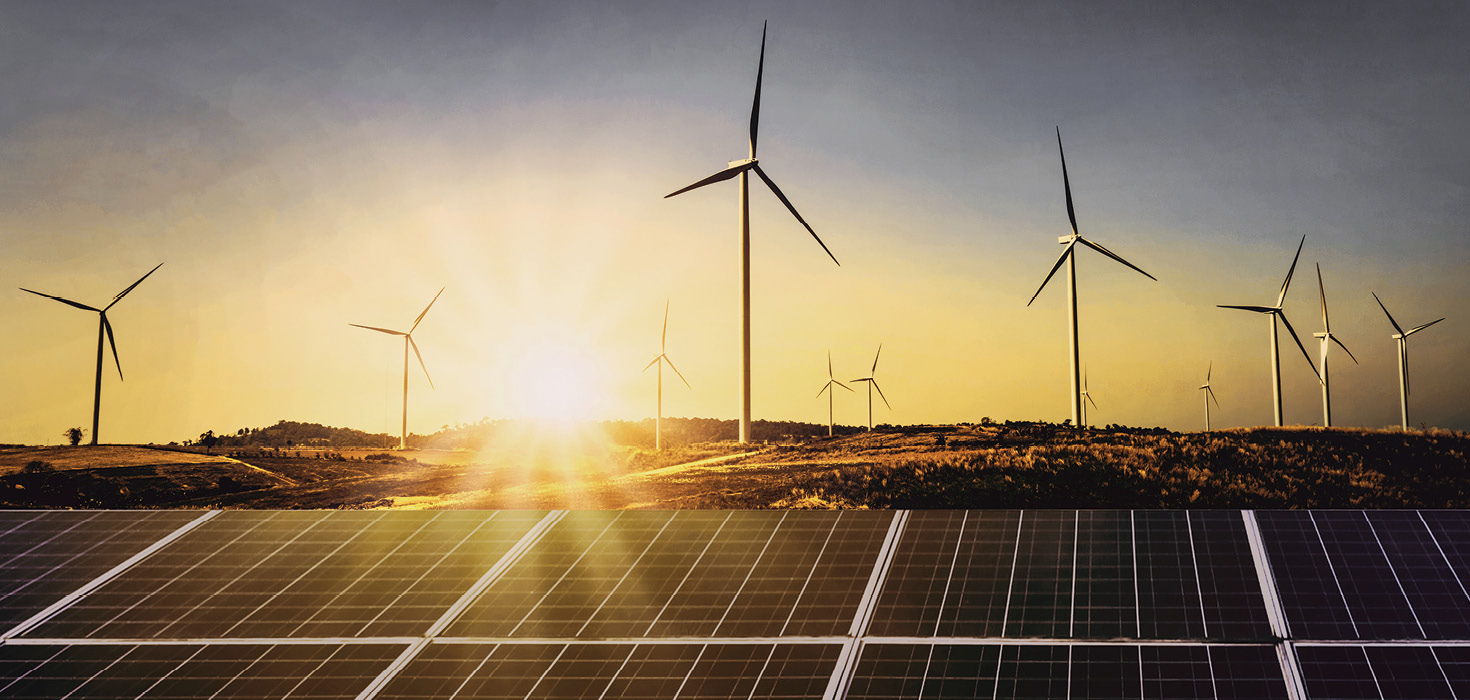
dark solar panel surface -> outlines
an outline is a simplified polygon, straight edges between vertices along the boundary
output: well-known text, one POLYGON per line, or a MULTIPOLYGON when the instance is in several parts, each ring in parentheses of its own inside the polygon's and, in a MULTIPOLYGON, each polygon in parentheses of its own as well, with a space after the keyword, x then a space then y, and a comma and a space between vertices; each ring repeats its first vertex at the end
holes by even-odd
POLYGON ((710 644, 432 644, 389 683, 378 697, 392 700, 560 698, 820 698, 829 682, 841 647, 834 644, 710 644))
POLYGON ((549 531, 533 549, 471 605, 446 634, 450 636, 613 638, 655 636, 814 636, 846 634, 894 514, 871 512, 621 512, 572 512, 549 531))
POLYGON ((204 513, 196 511, 60 511, 29 512, 0 512, 0 631, 23 621, 204 513))
POLYGON ((1279 662, 1272 646, 999 645, 989 644, 954 645, 866 644, 847 697, 868 700, 908 698, 964 699, 977 698, 1098 699, 1189 698, 1265 700, 1288 697, 1279 662))
POLYGON ((1264 603, 1239 512, 1091 511, 917 511, 911 515, 878 602, 869 633, 880 636, 929 636, 1252 640, 1269 638, 1264 603))
POLYGON ((1401 639, 1463 639, 1470 635, 1470 595, 1466 589, 1465 537, 1470 536, 1463 513, 1398 511, 1295 511, 1257 513, 1292 636, 1299 638, 1384 640, 1401 639))
POLYGON ((545 514, 525 511, 476 512, 460 511, 398 513, 351 511, 225 512, 143 561, 27 634, 45 638, 361 637, 419 635, 545 514))
POLYGON ((1307 694, 1314 700, 1330 699, 1403 700, 1470 698, 1470 647, 1429 646, 1343 645, 1339 646, 1298 646, 1297 653, 1307 694))
POLYGON ((0 697, 16 700, 98 699, 135 698, 194 700, 218 699, 301 700, 352 700, 403 648, 391 645, 7 645, 0 648, 0 697))

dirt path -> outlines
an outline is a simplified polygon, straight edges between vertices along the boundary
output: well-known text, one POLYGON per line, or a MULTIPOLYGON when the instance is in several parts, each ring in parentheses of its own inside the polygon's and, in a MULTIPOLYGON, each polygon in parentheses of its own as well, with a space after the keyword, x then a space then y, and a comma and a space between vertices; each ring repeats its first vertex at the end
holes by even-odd
MULTIPOLYGON (((222 461, 242 466, 248 469, 262 474, 278 481, 284 486, 297 486, 298 482, 281 474, 231 457, 220 455, 207 454, 203 455, 214 461, 222 461)), ((145 449, 161 452, 199 454, 190 451, 174 450, 156 446, 139 446, 145 449)))

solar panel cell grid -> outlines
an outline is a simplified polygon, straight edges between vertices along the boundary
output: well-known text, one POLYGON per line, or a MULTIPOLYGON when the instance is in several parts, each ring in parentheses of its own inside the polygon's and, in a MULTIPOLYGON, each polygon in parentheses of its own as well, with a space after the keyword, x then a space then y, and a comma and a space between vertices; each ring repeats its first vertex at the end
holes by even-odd
POLYGON ((543 515, 539 513, 512 511, 490 513, 450 512, 393 514, 342 511, 254 513, 227 512, 142 561, 28 634, 39 637, 145 638, 398 636, 421 633, 543 515))
POLYGON ((1135 539, 1138 559, 1137 582, 1139 601, 1139 638, 1190 639, 1208 638, 1197 575, 1196 561, 1187 511, 1138 511, 1133 514, 1135 539))
POLYGON ((1267 511, 1256 514, 1281 603, 1285 609, 1289 631, 1295 637, 1325 639, 1357 639, 1357 631, 1346 604, 1345 597, 1316 525, 1308 511, 1267 511))
POLYGON ((1242 517, 1239 511, 1187 511, 1195 556, 1192 560, 1198 571, 1198 583, 1202 596, 1204 626, 1212 639, 1233 640, 1259 640, 1268 638, 1271 632, 1264 604, 1264 600, 1242 517))
POLYGON ((1470 639, 1470 595, 1460 574, 1454 570, 1420 513, 1412 511, 1375 511, 1365 513, 1377 538, 1382 544, 1396 579, 1395 583, 1407 597, 1419 627, 1428 639, 1470 639))
POLYGON ((19 623, 57 601, 202 514, 198 512, 166 511, 46 511, 46 512, 0 512, 0 631, 19 623))
POLYGON ((22 700, 42 700, 95 698, 260 699, 326 700, 354 698, 402 649, 391 645, 115 645, 49 646, 10 645, 0 648, 0 696, 22 700))

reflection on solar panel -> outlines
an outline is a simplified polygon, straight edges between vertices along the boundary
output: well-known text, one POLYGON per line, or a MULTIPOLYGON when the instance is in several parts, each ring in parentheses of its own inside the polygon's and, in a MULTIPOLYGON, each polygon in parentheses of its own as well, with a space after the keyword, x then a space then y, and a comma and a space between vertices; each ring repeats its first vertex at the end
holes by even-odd
POLYGON ((841 648, 834 644, 434 644, 425 649, 378 697, 395 700, 426 700, 451 697, 468 699, 575 698, 822 698, 841 648))
POLYGON ((393 636, 420 634, 544 514, 508 511, 491 514, 447 511, 393 514, 358 511, 230 511, 204 525, 88 595, 27 635, 39 637, 191 638, 210 637, 250 637, 265 638, 393 636))
POLYGON ((787 513, 690 511, 666 512, 572 512, 539 542, 534 552, 500 578, 448 631, 450 636, 611 638, 657 636, 711 636, 734 637, 845 634, 872 570, 873 562, 892 519, 892 513, 854 512, 787 513))
POLYGON ((1464 512, 1012 511, 830 512, 236 512, 0 513, 0 697, 219 698, 840 698, 1470 698, 1470 515, 1464 512))
POLYGON ((17 700, 55 700, 59 698, 159 698, 194 699, 229 698, 350 700, 371 681, 379 668, 399 653, 400 647, 382 645, 231 645, 8 645, 0 648, 0 696, 17 700))
POLYGON ((167 511, 120 512, 116 511, 47 511, 43 512, 0 512, 0 629, 5 629, 24 620, 188 522, 200 516, 199 512, 167 511))

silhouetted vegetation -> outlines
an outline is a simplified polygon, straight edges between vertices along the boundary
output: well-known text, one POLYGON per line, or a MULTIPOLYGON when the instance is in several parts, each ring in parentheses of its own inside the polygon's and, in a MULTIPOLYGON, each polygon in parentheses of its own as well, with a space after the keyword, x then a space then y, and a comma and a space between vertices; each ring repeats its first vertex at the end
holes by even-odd
POLYGON ((77 446, 83 438, 84 432, 82 428, 78 427, 72 427, 64 431, 63 435, 68 441, 69 445, 73 446, 77 446))

